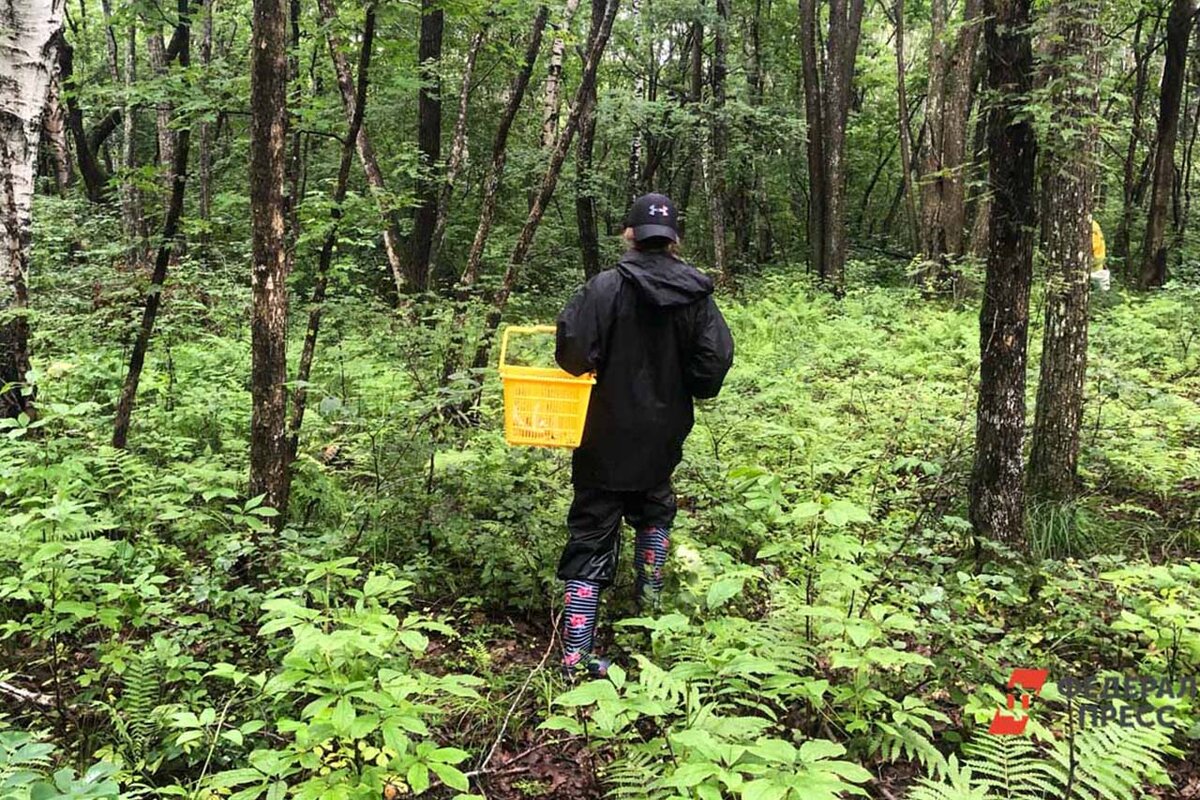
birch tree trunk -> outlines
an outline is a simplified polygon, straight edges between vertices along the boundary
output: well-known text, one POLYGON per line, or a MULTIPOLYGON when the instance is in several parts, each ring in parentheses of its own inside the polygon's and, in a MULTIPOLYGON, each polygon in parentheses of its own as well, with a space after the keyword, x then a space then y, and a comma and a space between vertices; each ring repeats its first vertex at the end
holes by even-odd
POLYGON ((286 175, 288 8, 285 0, 254 0, 251 66, 251 136, 250 187, 253 261, 251 283, 253 304, 251 328, 252 355, 251 378, 252 403, 249 487, 251 496, 264 495, 264 504, 279 510, 278 523, 282 524, 287 508, 289 481, 286 407, 287 257, 283 187, 286 175))
POLYGON ((1033 86, 1033 60, 1029 26, 1031 0, 987 0, 986 47, 988 62, 988 87, 995 97, 988 120, 989 181, 992 192, 989 246, 983 302, 980 317, 980 379, 977 409, 975 455, 969 490, 969 517, 977 533, 1022 549, 1025 545, 1023 444, 1025 424, 1026 349, 1036 206, 1034 200, 1036 141, 1031 121, 1024 114, 1024 105, 1033 86))
POLYGON ((1138 284, 1141 289, 1164 285, 1167 277, 1167 251, 1165 241, 1168 207, 1174 185, 1175 163, 1175 149, 1178 133, 1181 99, 1186 64, 1187 50, 1193 18, 1194 9, 1192 0, 1173 0, 1167 23, 1166 62, 1164 66, 1150 208, 1147 221, 1141 268, 1138 284))
MULTIPOLYGON (((385 252, 398 294, 404 294, 406 282, 404 267, 401 254, 403 243, 401 236, 397 211, 386 198, 387 190, 373 145, 364 124, 360 127, 356 143, 356 147, 368 185, 377 198, 384 221, 383 239, 385 252)), ((347 122, 353 120, 354 102, 354 81, 339 38, 332 27, 337 14, 332 0, 317 0, 322 25, 326 28, 328 46, 333 64, 347 122)))
POLYGON ((467 121, 473 77, 478 55, 486 38, 486 28, 482 28, 473 35, 468 52, 458 99, 458 108, 449 157, 439 195, 435 222, 431 242, 429 270, 434 279, 448 278, 450 271, 442 267, 441 252, 449 219, 450 206, 456 182, 467 157, 467 121))
POLYGON ((556 33, 551 48, 543 102, 543 117, 541 139, 541 147, 547 150, 553 146, 558 129, 561 100, 561 91, 565 45, 564 31, 570 32, 571 22, 578 8, 580 0, 566 0, 562 19, 555 26, 556 33))
POLYGON ((1091 212, 1098 167, 1098 132, 1095 120, 1099 102, 1100 62, 1097 46, 1098 0, 1074 0, 1052 10, 1059 17, 1055 27, 1055 52, 1048 62, 1056 72, 1051 100, 1053 119, 1044 138, 1047 148, 1049 207, 1047 258, 1046 314, 1028 482, 1031 494, 1046 499, 1065 500, 1075 495, 1087 359, 1089 274, 1091 270, 1091 212), (1071 73, 1069 65, 1081 63, 1085 66, 1071 73))
POLYGON ((0 414, 11 417, 32 409, 33 397, 21 388, 29 368, 27 275, 29 266, 30 225, 36 161, 43 117, 55 59, 55 48, 64 13, 64 0, 28 0, 0 5, 0 122, 0 220, 2 227, 0 246, 0 414))

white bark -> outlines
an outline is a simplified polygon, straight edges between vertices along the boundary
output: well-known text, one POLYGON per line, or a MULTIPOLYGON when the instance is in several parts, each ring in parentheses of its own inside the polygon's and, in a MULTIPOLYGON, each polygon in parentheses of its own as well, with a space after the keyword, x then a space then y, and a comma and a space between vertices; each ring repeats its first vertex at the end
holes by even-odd
POLYGON ((543 149, 550 149, 554 144, 558 130, 561 96, 562 76, 565 46, 564 31, 569 31, 572 19, 579 5, 580 0, 567 0, 562 19, 556 26, 556 34, 552 44, 547 78, 546 78, 541 142, 543 149))
POLYGON ((31 204, 34 190, 34 175, 43 116, 54 65, 55 39, 62 22, 65 0, 21 0, 15 3, 0 3, 0 223, 0 237, 4 238, 0 251, 0 312, 23 303, 24 267, 26 263, 31 204))

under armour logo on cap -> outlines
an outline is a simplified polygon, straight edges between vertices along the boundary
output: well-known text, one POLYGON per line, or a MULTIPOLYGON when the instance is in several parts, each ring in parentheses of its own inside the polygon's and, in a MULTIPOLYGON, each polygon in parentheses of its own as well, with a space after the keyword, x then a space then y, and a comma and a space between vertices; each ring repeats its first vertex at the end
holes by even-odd
POLYGON ((654 193, 641 196, 634 201, 626 218, 626 226, 631 228, 636 242, 648 239, 665 239, 678 242, 678 232, 676 223, 677 213, 673 202, 666 195, 654 193))

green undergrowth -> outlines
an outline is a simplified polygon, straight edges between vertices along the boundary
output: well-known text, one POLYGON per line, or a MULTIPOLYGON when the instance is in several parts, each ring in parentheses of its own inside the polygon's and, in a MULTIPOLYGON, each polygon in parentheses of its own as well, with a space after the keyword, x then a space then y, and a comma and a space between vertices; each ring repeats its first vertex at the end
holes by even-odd
MULTIPOLYGON (((894 765, 913 764, 927 797, 1010 797, 985 780, 1004 759, 1054 786, 1064 741, 1122 758, 1079 760, 1078 797, 1119 797, 1170 780, 1164 766, 1194 753, 1200 715, 1191 696, 1173 702, 1170 726, 1118 741, 1118 729, 1072 730, 1061 678, 1106 673, 1183 681, 1200 667, 1200 511, 1200 351, 1195 290, 1176 288, 1146 297, 1116 292, 1095 305, 1079 496, 1070 506, 1034 504, 1030 511, 1031 560, 972 537, 964 509, 973 435, 978 325, 976 308, 928 301, 905 288, 858 290, 835 302, 794 277, 752 280, 722 302, 737 342, 736 365, 719 400, 703 404, 675 484, 681 500, 666 610, 654 618, 628 618, 629 575, 609 594, 605 646, 621 663, 612 680, 565 688, 544 662, 558 590, 553 577, 569 501, 569 458, 562 452, 506 448, 500 430, 500 393, 490 372, 477 426, 465 428, 438 410, 469 392, 468 374, 437 388, 452 310, 434 303, 391 313, 344 281, 326 311, 287 523, 275 534, 275 511, 246 495, 248 291, 182 263, 187 280, 170 285, 138 398, 129 452, 107 446, 132 325, 136 279, 95 278, 87 268, 38 278, 34 352, 41 415, 8 427, 0 451, 0 680, 26 694, 0 710, 0 795, 11 796, 377 797, 384 786, 433 797, 485 791, 494 740, 587 742, 600 790, 620 796, 810 798, 869 795, 894 765), (1014 666, 1051 670, 1023 745, 999 754, 985 732, 1014 666)), ((519 316, 548 322, 554 311, 518 302, 519 316)), ((1033 326, 1029 403, 1035 394, 1039 325, 1033 326)))

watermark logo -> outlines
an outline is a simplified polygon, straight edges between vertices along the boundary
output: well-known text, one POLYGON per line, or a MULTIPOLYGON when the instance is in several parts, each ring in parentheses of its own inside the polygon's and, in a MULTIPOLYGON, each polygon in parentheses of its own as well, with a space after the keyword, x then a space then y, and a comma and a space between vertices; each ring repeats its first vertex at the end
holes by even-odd
MULTIPOLYGON (((1171 726, 1175 701, 1196 697, 1198 693, 1197 675, 1183 676, 1179 678, 1132 675, 1092 675, 1082 676, 1066 675, 1057 682, 1058 690, 1066 700, 1080 727, 1114 724, 1121 727, 1171 726)), ((1007 685, 1007 708, 996 709, 988 731, 995 735, 1020 735, 1025 732, 1033 697, 1037 697, 1048 680, 1049 671, 1044 669, 1015 668, 1011 673, 1007 685), (1021 713, 1017 714, 1017 694, 1021 713)))
POLYGON ((1007 713, 1002 709, 996 709, 988 732, 995 735, 1023 735, 1028 722, 1028 713, 1031 703, 1031 698, 1038 695, 1048 678, 1049 671, 1045 669, 1037 669, 1017 668, 1012 671, 1007 686, 1007 713), (1022 690, 1020 703, 1022 711, 1020 717, 1014 714, 1016 703, 1013 691, 1018 688, 1022 690))

